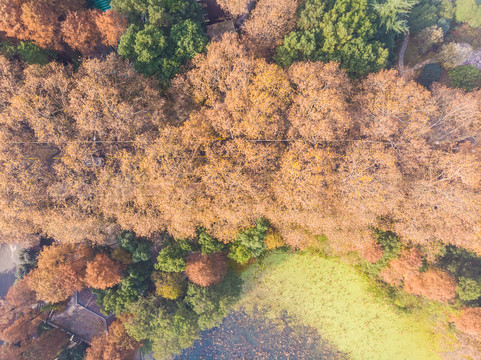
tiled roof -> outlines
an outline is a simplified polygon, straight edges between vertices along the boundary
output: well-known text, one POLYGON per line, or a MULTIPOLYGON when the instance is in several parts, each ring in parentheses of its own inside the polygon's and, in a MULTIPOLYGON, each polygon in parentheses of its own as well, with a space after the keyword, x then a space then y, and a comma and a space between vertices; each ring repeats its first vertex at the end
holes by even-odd
POLYGON ((84 341, 88 343, 95 337, 99 336, 108 332, 108 328, 115 319, 115 314, 105 315, 100 311, 100 307, 96 303, 96 295, 92 293, 90 289, 86 288, 74 295, 71 299, 66 310, 61 313, 53 313, 47 322, 57 327, 70 334, 76 335, 84 341))
POLYGON ((100 10, 105 11, 111 8, 110 4, 110 0, 93 0, 94 4, 94 7, 97 8, 102 9, 100 10))

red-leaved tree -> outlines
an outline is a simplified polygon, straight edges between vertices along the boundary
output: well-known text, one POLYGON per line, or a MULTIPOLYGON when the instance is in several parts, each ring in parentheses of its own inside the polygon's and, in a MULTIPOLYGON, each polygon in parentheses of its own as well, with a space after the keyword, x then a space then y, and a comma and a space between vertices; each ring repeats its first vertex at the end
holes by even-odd
POLYGON ((204 255, 200 253, 194 253, 187 258, 186 273, 190 281, 203 287, 214 285, 220 283, 226 274, 227 272, 227 262, 225 254, 220 253, 209 255, 204 255))

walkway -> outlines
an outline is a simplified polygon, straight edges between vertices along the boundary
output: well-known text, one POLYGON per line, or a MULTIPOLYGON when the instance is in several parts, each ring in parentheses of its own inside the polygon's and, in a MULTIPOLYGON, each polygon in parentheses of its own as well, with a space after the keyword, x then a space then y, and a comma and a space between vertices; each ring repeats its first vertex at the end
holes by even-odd
POLYGON ((401 49, 399 55, 399 61, 398 65, 400 74, 403 75, 404 73, 404 58, 405 54, 409 41, 409 32, 407 31, 406 30, 405 34, 401 49))

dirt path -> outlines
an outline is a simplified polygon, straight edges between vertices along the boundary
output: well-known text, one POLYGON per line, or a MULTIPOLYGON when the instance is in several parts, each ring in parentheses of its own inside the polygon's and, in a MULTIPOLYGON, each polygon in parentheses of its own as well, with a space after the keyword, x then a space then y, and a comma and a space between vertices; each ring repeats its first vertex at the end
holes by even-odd
POLYGON ((399 55, 399 64, 398 62, 399 71, 401 74, 401 76, 404 72, 404 58, 405 54, 409 41, 409 32, 406 32, 404 38, 401 49, 399 55))

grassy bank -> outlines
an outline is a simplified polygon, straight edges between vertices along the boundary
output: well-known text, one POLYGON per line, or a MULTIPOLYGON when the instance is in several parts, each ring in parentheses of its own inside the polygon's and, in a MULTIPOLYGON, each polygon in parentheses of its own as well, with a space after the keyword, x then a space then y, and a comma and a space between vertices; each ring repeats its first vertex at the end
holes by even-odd
POLYGON ((447 313, 439 304, 422 301, 408 311, 402 310, 402 304, 395 305, 396 302, 406 303, 405 299, 389 299, 385 291, 352 267, 337 259, 325 258, 315 254, 296 254, 274 253, 251 267, 243 273, 246 283, 246 294, 241 305, 248 309, 254 306, 267 310, 273 317, 285 310, 302 324, 316 328, 323 337, 352 359, 373 360, 377 359, 396 360, 406 359, 413 360, 440 359, 438 352, 445 349, 450 340, 448 332, 439 333, 440 323, 445 323, 447 313))

